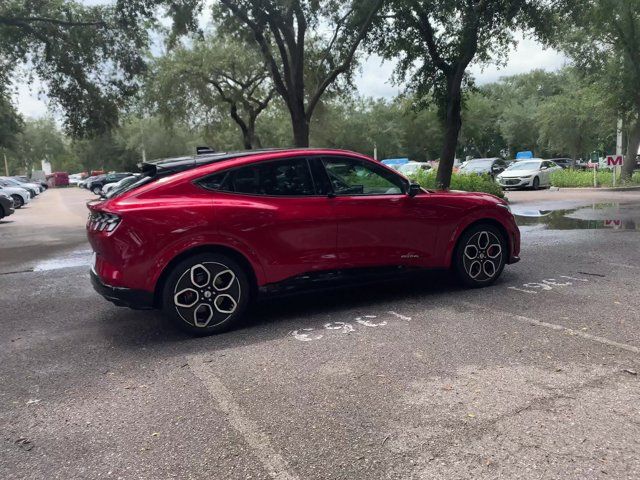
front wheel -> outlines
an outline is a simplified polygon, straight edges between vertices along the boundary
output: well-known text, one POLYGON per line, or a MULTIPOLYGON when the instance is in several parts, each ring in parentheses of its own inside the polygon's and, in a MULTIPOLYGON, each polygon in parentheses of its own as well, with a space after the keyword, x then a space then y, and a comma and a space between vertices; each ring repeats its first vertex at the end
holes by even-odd
POLYGON ((507 244, 501 231, 493 225, 485 224, 479 224, 468 229, 461 235, 454 253, 453 267, 460 281, 467 286, 474 288, 488 286, 494 283, 503 271, 506 262, 507 244))
POLYGON ((226 255, 204 253, 187 258, 175 266, 166 280, 163 291, 163 310, 175 325, 193 335, 202 336, 223 332, 238 324, 248 304, 250 295, 250 286, 246 271, 234 260, 226 255))
POLYGON ((94 186, 91 191, 96 195, 100 195, 102 191, 102 188, 99 186, 94 186))
POLYGON ((18 209, 22 207, 24 205, 24 201, 20 195, 14 194, 10 196, 12 197, 14 204, 14 208, 18 209))
POLYGON ((540 181, 539 177, 535 177, 533 181, 532 188, 535 190, 539 189, 540 185, 540 181))

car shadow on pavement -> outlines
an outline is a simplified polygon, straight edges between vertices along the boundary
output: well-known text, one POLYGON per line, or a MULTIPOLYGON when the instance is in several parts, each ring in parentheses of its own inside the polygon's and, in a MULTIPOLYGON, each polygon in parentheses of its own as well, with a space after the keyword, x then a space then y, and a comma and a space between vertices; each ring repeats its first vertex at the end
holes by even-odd
POLYGON ((219 350, 279 339, 289 334, 291 330, 317 326, 318 316, 342 318, 345 311, 362 309, 373 310, 378 306, 396 302, 423 302, 434 296, 463 290, 447 271, 421 273, 401 280, 374 283, 353 287, 334 288, 299 294, 262 299, 254 304, 246 313, 244 322, 237 328, 221 334, 199 338, 186 334, 174 326, 158 311, 136 311, 114 307, 105 312, 101 327, 102 334, 109 338, 110 343, 116 348, 142 350, 152 355, 169 356, 219 350))

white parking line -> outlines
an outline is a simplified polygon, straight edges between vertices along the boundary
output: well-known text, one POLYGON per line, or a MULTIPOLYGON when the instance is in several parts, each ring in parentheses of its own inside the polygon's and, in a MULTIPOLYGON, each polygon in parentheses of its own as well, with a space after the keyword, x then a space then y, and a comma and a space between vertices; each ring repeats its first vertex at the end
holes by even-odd
POLYGON ((470 308, 484 310, 488 311, 495 314, 507 316, 523 323, 531 324, 557 331, 564 331, 570 334, 595 342, 610 346, 634 353, 640 353, 640 348, 635 346, 630 345, 617 342, 606 338, 593 335, 584 332, 560 325, 546 322, 515 314, 509 312, 483 306, 467 302, 460 302, 470 308))
POLYGON ((271 478, 278 480, 298 480, 298 476, 291 472, 287 462, 271 443, 269 437, 263 433, 255 422, 243 414, 241 408, 235 401, 232 394, 205 364, 200 356, 187 356, 189 369, 201 380, 212 398, 217 404, 219 410, 226 414, 229 422, 243 437, 249 445, 271 478))

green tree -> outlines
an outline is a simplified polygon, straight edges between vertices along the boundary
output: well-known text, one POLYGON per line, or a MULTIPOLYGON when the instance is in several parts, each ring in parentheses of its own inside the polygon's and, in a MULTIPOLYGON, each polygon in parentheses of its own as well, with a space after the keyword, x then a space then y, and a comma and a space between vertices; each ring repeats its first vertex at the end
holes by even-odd
POLYGON ((51 163, 54 169, 59 162, 63 161, 69 153, 66 139, 52 118, 45 118, 34 120, 29 120, 25 122, 22 132, 18 134, 13 149, 7 154, 11 161, 11 172, 30 175, 33 170, 41 168, 41 161, 45 160, 51 163))
POLYGON ((241 131, 244 148, 249 149, 262 146, 260 140, 256 133, 256 124, 258 117, 268 106, 274 94, 266 67, 259 52, 245 42, 218 36, 209 36, 187 47, 179 47, 157 60, 153 68, 148 87, 155 108, 167 121, 174 122, 178 120, 196 125, 205 126, 219 122, 220 116, 227 112, 241 131))
POLYGON ((499 81, 485 86, 481 89, 482 94, 490 99, 500 113, 497 125, 509 151, 513 154, 522 150, 531 150, 536 155, 542 155, 542 148, 540 144, 540 137, 539 124, 537 117, 539 107, 545 100, 561 93, 565 80, 562 73, 546 72, 542 70, 535 70, 528 73, 503 78, 499 81))
POLYGON ((216 11, 227 24, 243 26, 248 35, 252 36, 259 46, 270 73, 276 91, 286 106, 291 120, 294 144, 299 147, 309 146, 310 123, 315 110, 324 94, 334 85, 340 76, 349 75, 353 68, 356 52, 368 33, 383 0, 351 0, 335 1, 299 0, 220 0, 221 8, 216 11), (314 30, 331 32, 326 36, 314 34, 314 30))
POLYGON ((138 86, 136 79, 145 69, 143 56, 147 43, 147 34, 142 25, 135 24, 112 6, 87 6, 75 1, 60 0, 42 1, 20 0, 4 0, 0 5, 0 76, 6 80, 19 65, 25 65, 44 82, 47 94, 63 109, 66 128, 75 135, 105 131, 117 124, 119 111, 136 91, 138 86))
POLYGON ((553 96, 544 101, 540 106, 536 116, 536 121, 539 127, 541 143, 547 145, 550 150, 561 153, 569 153, 574 163, 580 156, 596 149, 605 141, 608 133, 609 139, 614 135, 615 113, 607 105, 604 94, 597 84, 586 84, 572 74, 563 75, 567 80, 562 93, 553 96))
POLYGON ((500 115, 502 110, 495 100, 485 95, 480 90, 469 94, 465 109, 462 114, 462 128, 460 134, 460 141, 462 149, 462 156, 470 155, 484 157, 491 157, 500 156, 505 144, 499 128, 500 115))
POLYGON ((5 150, 15 147, 18 135, 22 131, 23 125, 23 119, 12 104, 8 95, 0 91, 0 150, 7 151, 5 150))
POLYGON ((433 97, 440 108, 445 130, 439 169, 436 181, 440 188, 449 188, 461 125, 465 85, 469 83, 467 72, 469 65, 473 62, 483 63, 505 54, 513 40, 512 32, 520 27, 542 31, 548 24, 543 20, 548 2, 541 0, 463 0, 389 0, 385 17, 393 19, 383 23, 382 33, 379 35, 381 50, 388 59, 400 56, 398 71, 399 78, 409 78, 409 85, 422 98, 433 97))
POLYGON ((577 65, 590 74, 597 75, 609 94, 608 98, 620 117, 625 119, 628 126, 628 138, 626 156, 622 171, 623 178, 630 178, 636 165, 636 158, 640 143, 640 0, 576 0, 572 2, 566 2, 560 21, 560 25, 568 25, 572 27, 559 33, 561 44, 577 65))

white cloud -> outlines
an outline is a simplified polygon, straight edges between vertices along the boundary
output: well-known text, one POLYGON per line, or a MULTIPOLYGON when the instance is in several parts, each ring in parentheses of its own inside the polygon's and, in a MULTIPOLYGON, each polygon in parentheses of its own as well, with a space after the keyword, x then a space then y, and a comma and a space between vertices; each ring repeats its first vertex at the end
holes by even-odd
POLYGON ((48 107, 46 101, 46 95, 39 93, 42 89, 42 82, 36 79, 31 82, 27 82, 27 80, 15 82, 15 89, 13 98, 19 112, 25 117, 38 118, 45 116, 48 112, 48 107))
POLYGON ((498 80, 502 77, 525 73, 537 69, 541 69, 549 71, 554 71, 563 67, 567 62, 567 58, 561 53, 553 49, 546 49, 538 42, 533 39, 517 36, 518 44, 510 51, 506 65, 501 67, 494 65, 486 66, 482 68, 478 66, 474 66, 470 69, 478 84, 490 83, 498 80))

